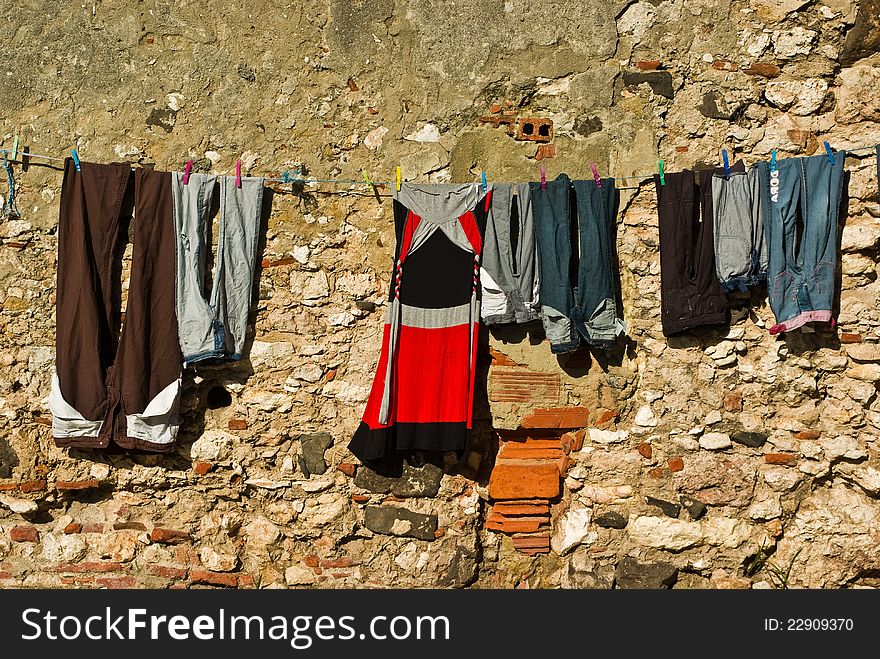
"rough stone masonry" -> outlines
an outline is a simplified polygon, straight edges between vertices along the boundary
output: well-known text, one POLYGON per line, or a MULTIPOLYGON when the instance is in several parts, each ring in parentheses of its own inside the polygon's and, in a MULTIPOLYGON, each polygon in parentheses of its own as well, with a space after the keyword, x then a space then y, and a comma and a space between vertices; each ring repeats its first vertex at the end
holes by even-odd
MULTIPOLYGON (((57 166, 17 169, 21 218, 0 222, 0 585, 32 587, 690 587, 695 588, 874 587, 880 565, 880 407, 876 395, 880 366, 880 215, 873 157, 849 159, 848 214, 842 231, 839 328, 770 338, 771 313, 761 293, 733 299, 734 322, 728 330, 700 330, 666 341, 660 332, 658 239, 653 184, 631 178, 622 199, 617 246, 629 340, 618 352, 553 357, 536 326, 487 333, 473 447, 462 458, 421 456, 378 473, 357 465, 345 446, 362 412, 377 358, 393 245, 390 204, 358 186, 277 186, 267 229, 252 345, 241 364, 196 368, 187 374, 180 449, 165 456, 59 450, 52 445, 47 397, 54 354, 55 237, 61 179, 57 166)), ((398 164, 408 180, 439 181, 536 180, 540 157, 550 175, 588 176, 590 160, 615 177, 653 171, 662 157, 669 171, 718 162, 722 145, 747 161, 814 153, 826 138, 838 149, 880 142, 879 0, 630 1, 557 3, 399 0, 237 3, 217 0, 208 7, 166 0, 54 3, 22 0, 0 7, 0 138, 7 149, 18 131, 31 152, 62 156, 75 146, 86 161, 125 161, 172 171, 192 157, 198 171, 232 172, 239 157, 250 174, 278 173, 298 166, 317 178, 392 180, 398 164), (548 128, 545 143, 516 138, 521 117, 548 128)))

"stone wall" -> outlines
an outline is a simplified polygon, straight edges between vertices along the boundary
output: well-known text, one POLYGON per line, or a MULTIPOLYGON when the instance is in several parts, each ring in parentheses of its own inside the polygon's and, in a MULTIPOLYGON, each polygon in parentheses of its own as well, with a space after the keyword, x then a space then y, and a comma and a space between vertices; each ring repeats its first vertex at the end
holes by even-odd
MULTIPOLYGON (((843 231, 839 330, 769 337, 772 314, 762 294, 733 299, 736 321, 728 331, 704 330, 666 341, 660 332, 658 238, 653 184, 630 179, 622 197, 618 242, 628 341, 618 352, 553 357, 538 326, 487 333, 473 446, 465 456, 406 462, 397 473, 378 474, 358 465, 345 446, 362 412, 377 358, 393 242, 390 203, 357 186, 277 186, 268 223, 253 343, 241 364, 193 369, 186 377, 180 449, 168 456, 58 450, 51 441, 47 397, 54 354, 54 287, 60 170, 34 165, 19 175, 21 219, 0 222, 0 361, 0 585, 33 587, 206 586, 634 587, 849 587, 873 585, 879 568, 880 462, 878 251, 880 228, 874 160, 849 158, 849 211, 843 231)), ((549 172, 586 176, 590 160, 617 177, 653 171, 659 156, 670 170, 719 161, 721 145, 747 161, 815 153, 826 138, 838 149, 880 142, 878 1, 626 2, 330 1, 316 6, 286 2, 195 2, 96 0, 84 3, 21 1, 1 9, 0 131, 7 149, 16 130, 33 153, 61 155, 75 146, 86 161, 125 160, 170 171, 192 157, 199 171, 231 172, 238 157, 254 175, 302 167, 316 178, 358 179, 363 168, 386 181, 399 163, 408 180, 451 181, 536 179, 539 157, 549 172), (518 139, 498 117, 550 119, 554 127, 550 144, 518 139)))

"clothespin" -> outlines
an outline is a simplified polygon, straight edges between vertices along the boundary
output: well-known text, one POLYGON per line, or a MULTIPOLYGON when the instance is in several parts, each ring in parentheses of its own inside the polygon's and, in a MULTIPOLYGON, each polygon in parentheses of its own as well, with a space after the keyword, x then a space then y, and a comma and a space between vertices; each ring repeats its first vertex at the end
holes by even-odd
POLYGON ((601 178, 600 178, 596 164, 594 162, 590 162, 590 168, 592 172, 595 181, 598 188, 602 188, 601 178))
POLYGON ((362 174, 365 182, 368 186, 370 186, 376 198, 377 203, 381 204, 381 198, 375 184, 371 180, 367 171, 368 170, 362 170, 362 174))
POLYGON ((396 170, 396 191, 400 193, 402 182, 402 176, 401 167, 397 165, 396 170))
POLYGON ((241 174, 241 160, 236 160, 236 187, 240 189, 242 187, 241 174))
POLYGON ((541 190, 546 192, 546 168, 543 161, 540 166, 540 172, 541 190))
POLYGON ((661 186, 665 186, 665 182, 664 161, 659 159, 658 164, 658 169, 660 182, 661 186))
POLYGON ((728 153, 726 149, 722 149, 723 164, 725 172, 725 178, 729 178, 730 174, 730 166, 729 162, 728 153))
POLYGON ((776 149, 772 149, 771 153, 770 168, 770 172, 773 173, 777 171, 777 162, 776 149))
POLYGON ((482 193, 485 195, 488 189, 487 180, 487 176, 485 171, 481 171, 481 181, 482 193))
POLYGON ((193 164, 193 160, 189 159, 186 163, 183 179, 183 184, 188 185, 189 180, 193 164))
POLYGON ((76 149, 71 149, 71 155, 75 165, 76 171, 79 172, 81 171, 81 165, 78 154, 76 149))
POLYGON ((835 157, 831 147, 828 141, 824 141, 824 146, 826 150, 827 155, 832 165, 836 164, 835 163, 835 157))
POLYGON ((19 135, 16 131, 14 138, 12 150, 10 159, 14 161, 17 157, 19 142, 19 135))

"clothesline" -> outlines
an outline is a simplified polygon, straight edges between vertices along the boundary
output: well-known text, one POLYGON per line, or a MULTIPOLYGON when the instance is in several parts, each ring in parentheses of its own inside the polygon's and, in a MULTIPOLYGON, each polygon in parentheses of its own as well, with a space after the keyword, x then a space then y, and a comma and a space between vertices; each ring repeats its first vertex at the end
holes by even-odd
MULTIPOLYGON (((320 179, 311 177, 293 176, 288 169, 281 177, 265 177, 266 181, 281 183, 299 183, 308 184, 323 183, 341 185, 365 185, 377 187, 393 186, 397 183, 393 181, 373 181, 366 178, 358 180, 354 179, 320 179)), ((66 158, 33 153, 22 150, 16 152, 11 149, 0 149, 0 154, 4 154, 4 159, 11 154, 15 154, 15 158, 7 160, 10 162, 25 165, 33 158, 55 162, 64 162, 66 158)), ((636 174, 626 176, 608 177, 616 180, 641 180, 652 179, 656 173, 636 174)), ((876 144, 846 149, 846 154, 877 149, 876 144)), ((619 187, 618 190, 637 189, 641 186, 619 187)))

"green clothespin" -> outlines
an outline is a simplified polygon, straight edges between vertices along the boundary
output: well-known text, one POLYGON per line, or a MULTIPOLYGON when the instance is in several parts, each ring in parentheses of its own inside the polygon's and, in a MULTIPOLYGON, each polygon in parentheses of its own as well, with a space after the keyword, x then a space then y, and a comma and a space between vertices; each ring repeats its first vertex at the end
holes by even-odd
POLYGON ((18 148, 19 144, 19 134, 17 131, 14 138, 12 150, 11 155, 11 160, 15 161, 17 157, 18 148))
POLYGON ((664 160, 659 160, 658 165, 659 175, 661 186, 665 186, 664 160))
POLYGON ((362 170, 362 174, 365 182, 368 186, 370 186, 376 198, 377 203, 381 204, 381 197, 377 189, 375 184, 371 181, 368 173, 366 170, 362 170))

